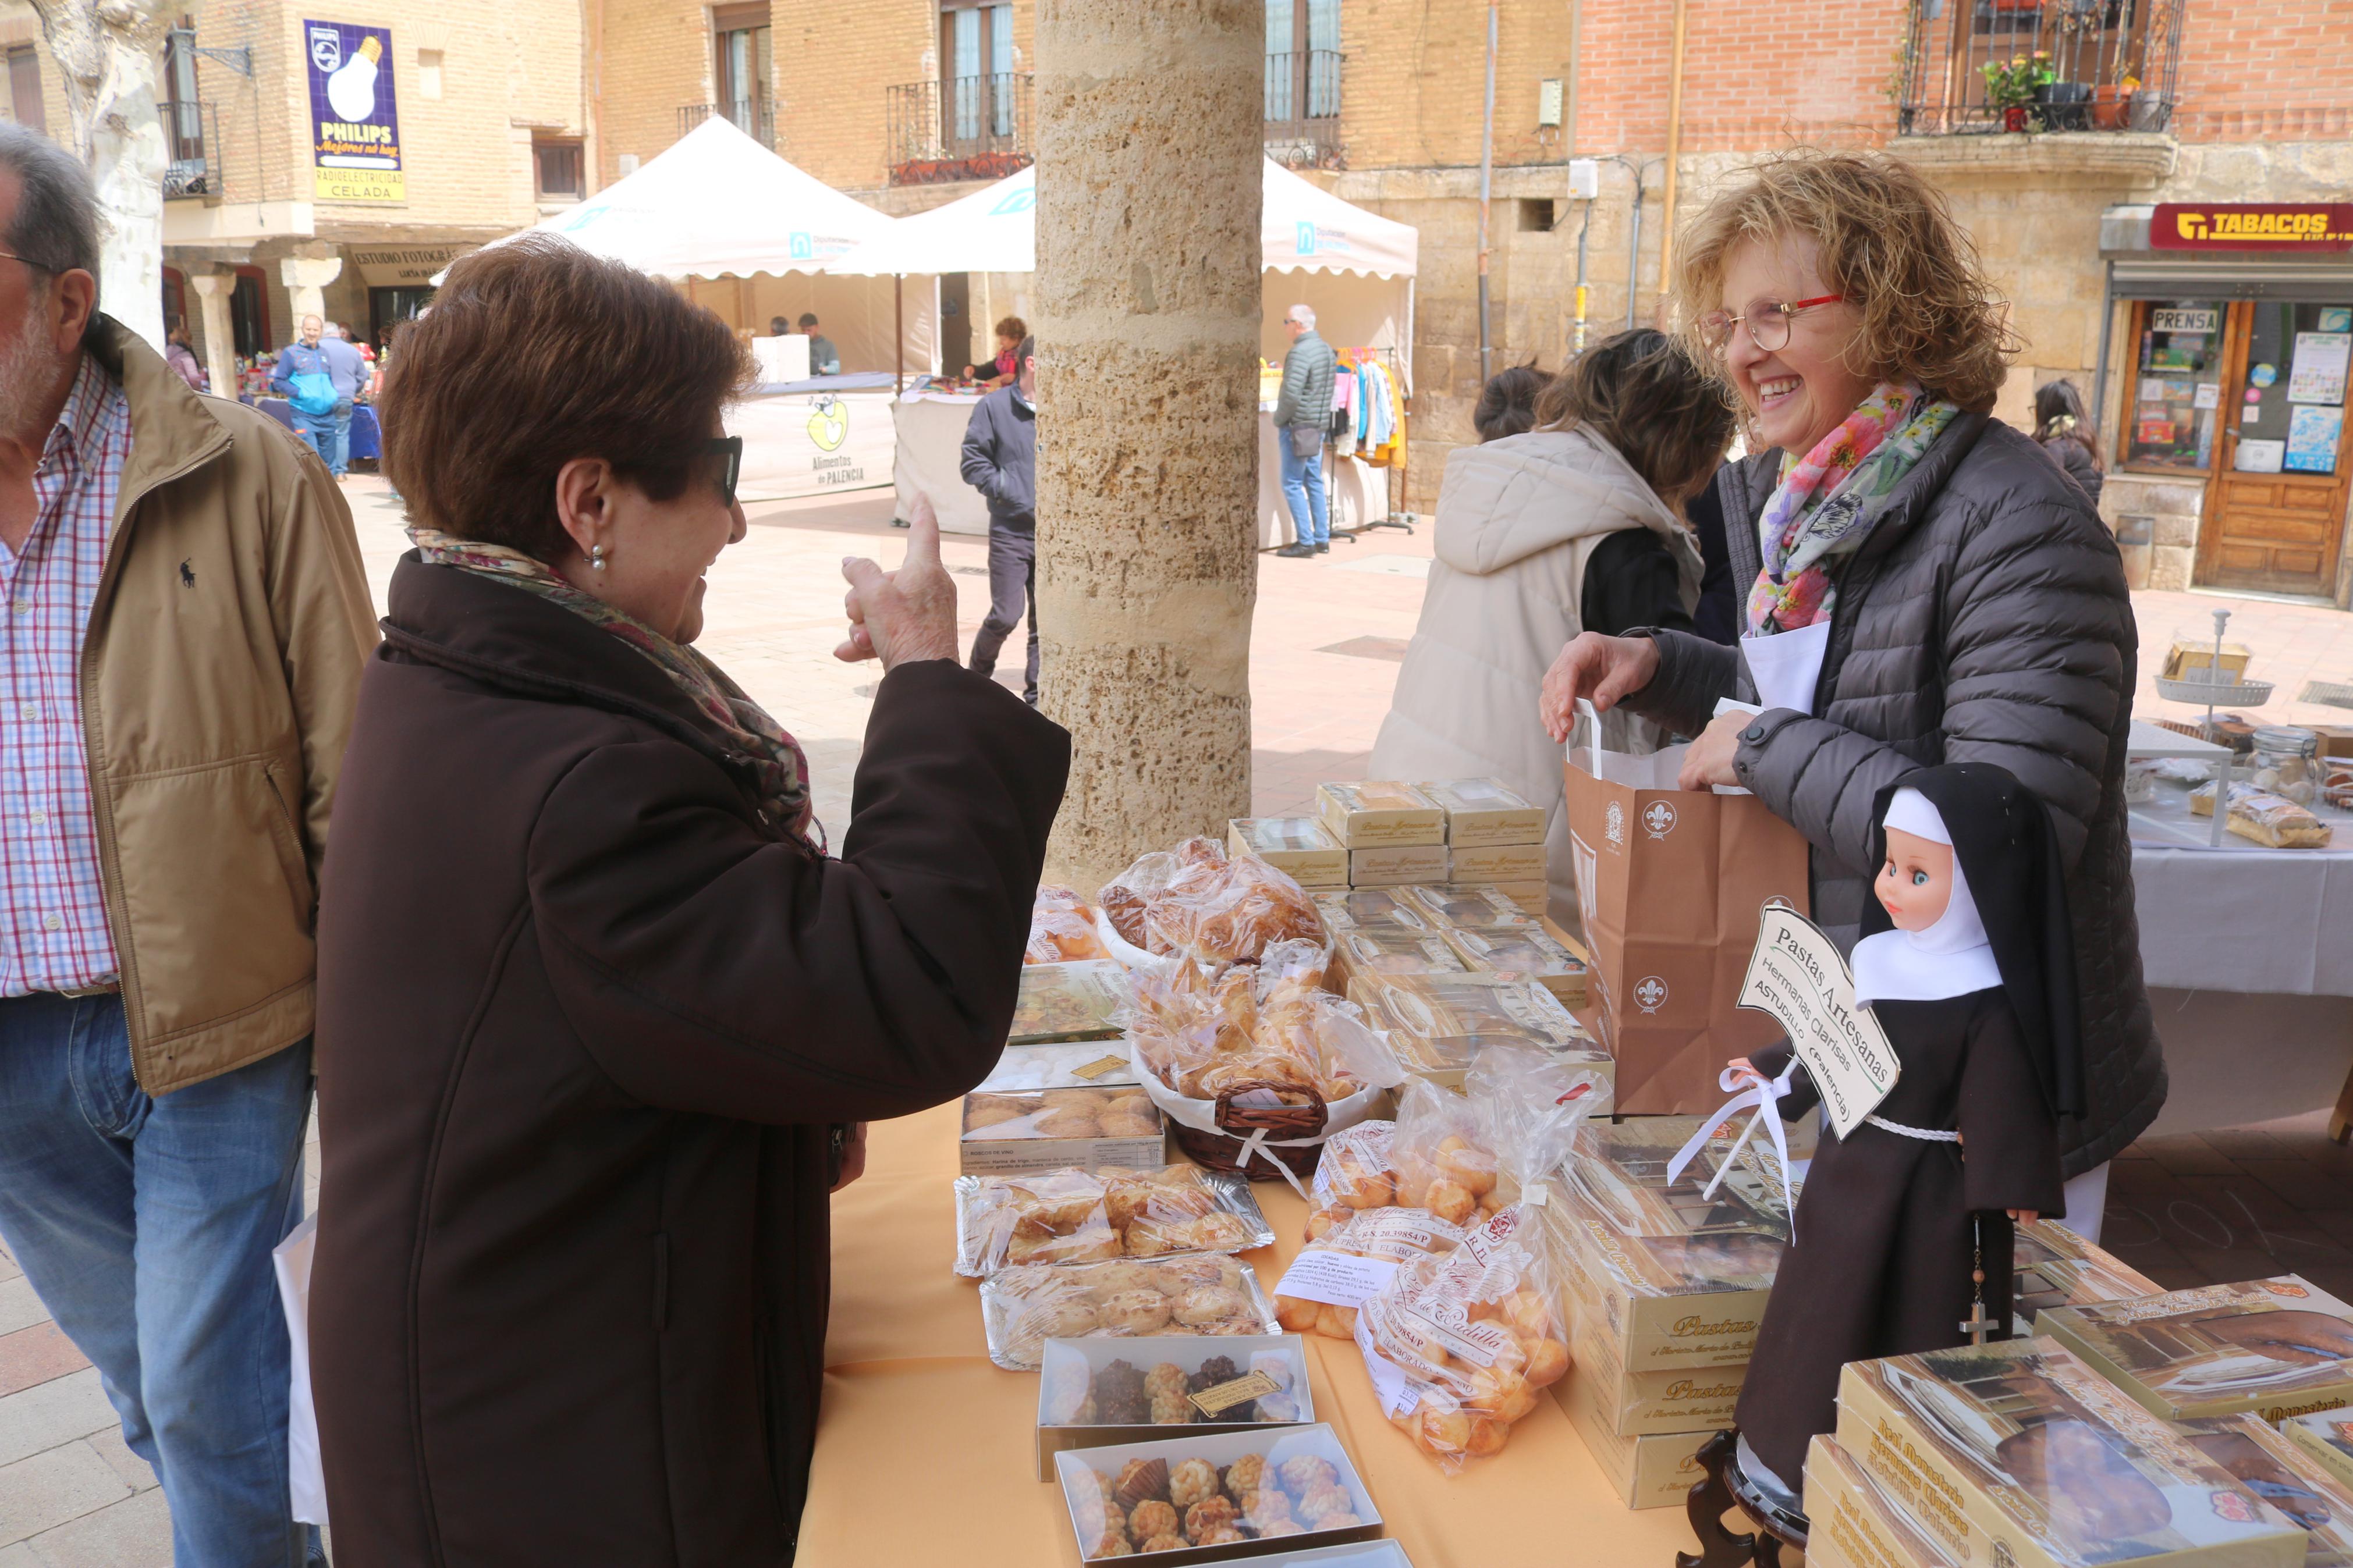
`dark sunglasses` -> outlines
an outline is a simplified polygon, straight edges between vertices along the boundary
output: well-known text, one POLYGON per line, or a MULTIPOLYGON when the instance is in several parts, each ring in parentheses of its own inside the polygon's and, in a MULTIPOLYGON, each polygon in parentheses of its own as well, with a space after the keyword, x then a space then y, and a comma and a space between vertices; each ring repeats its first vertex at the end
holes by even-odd
POLYGON ((740 436, 709 438, 702 450, 702 456, 723 458, 714 480, 723 504, 733 507, 735 503, 743 454, 743 439, 740 436))

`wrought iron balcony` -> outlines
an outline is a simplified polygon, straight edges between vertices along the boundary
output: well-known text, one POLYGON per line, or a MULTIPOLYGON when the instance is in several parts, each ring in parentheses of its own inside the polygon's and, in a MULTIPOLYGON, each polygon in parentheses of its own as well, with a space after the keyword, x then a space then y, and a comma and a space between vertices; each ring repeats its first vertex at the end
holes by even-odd
POLYGON ((1290 167, 1338 168, 1344 160, 1340 129, 1344 55, 1335 50, 1318 49, 1266 55, 1264 85, 1264 139, 1268 155, 1290 167))
POLYGON ((773 109, 768 100, 738 100, 721 104, 702 103, 682 105, 678 110, 678 134, 682 137, 715 114, 727 120, 764 146, 776 148, 773 109))
POLYGON ((995 73, 893 85, 886 88, 891 184, 915 184, 1005 177, 1033 162, 1031 126, 1032 76, 1029 73, 995 73))
POLYGON ((1899 131, 1911 135, 1966 134, 2013 131, 2165 132, 2173 121, 2183 9, 2177 0, 1907 0, 1907 36, 1899 61, 1897 101, 1899 131))
POLYGON ((165 198, 219 198, 222 187, 216 160, 219 142, 216 110, 213 103, 165 101, 159 108, 168 160, 163 184, 165 198))

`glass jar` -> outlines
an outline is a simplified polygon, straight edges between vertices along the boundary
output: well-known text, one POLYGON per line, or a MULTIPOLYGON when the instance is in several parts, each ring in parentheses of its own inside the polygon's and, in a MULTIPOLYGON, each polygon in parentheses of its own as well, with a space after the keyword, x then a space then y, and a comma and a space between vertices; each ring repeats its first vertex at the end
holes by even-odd
POLYGON ((2251 784, 2304 805, 2310 805, 2317 795, 2320 783, 2319 738, 2313 730, 2288 726, 2261 726, 2253 730, 2251 784))

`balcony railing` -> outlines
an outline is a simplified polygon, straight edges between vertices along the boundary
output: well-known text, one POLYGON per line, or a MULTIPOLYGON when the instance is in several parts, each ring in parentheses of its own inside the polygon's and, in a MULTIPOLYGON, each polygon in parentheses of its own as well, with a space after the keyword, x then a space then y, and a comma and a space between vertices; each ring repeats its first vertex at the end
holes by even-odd
POLYGON ((1962 134, 2011 131, 2164 131, 2173 119, 2183 7, 2177 0, 1909 0, 1906 42, 1900 58, 1899 130, 1905 134, 1962 134))
POLYGON ((738 100, 721 104, 701 103, 680 106, 677 111, 679 136, 683 136, 716 114, 731 121, 763 146, 776 147, 773 108, 765 100, 738 100))
POLYGON ((1264 139, 1269 156, 1292 167, 1337 168, 1342 163, 1340 124, 1343 53, 1322 49, 1266 55, 1264 87, 1264 139))
POLYGON ((218 198, 221 193, 220 179, 214 154, 219 143, 216 106, 210 103, 165 101, 159 106, 168 158, 163 190, 165 198, 218 198))
POLYGON ((886 88, 891 179, 895 185, 1003 178, 1032 163, 1030 73, 995 73, 894 85, 886 88))

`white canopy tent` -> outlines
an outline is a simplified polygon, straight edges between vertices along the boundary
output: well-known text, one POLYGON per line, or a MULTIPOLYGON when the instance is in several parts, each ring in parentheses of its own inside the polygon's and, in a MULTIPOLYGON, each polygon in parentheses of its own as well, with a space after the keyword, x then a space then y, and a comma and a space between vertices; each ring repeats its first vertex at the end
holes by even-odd
MULTIPOLYGON (((1356 206, 1267 159, 1263 163, 1261 357, 1280 363, 1290 345, 1282 321, 1289 306, 1304 303, 1316 311, 1319 334, 1337 348, 1377 350, 1401 377, 1409 363, 1418 230, 1356 206)), ((904 218, 828 264, 828 274, 870 276, 951 273, 1021 274, 1035 271, 1036 196, 1033 168, 936 208, 904 218)), ((1345 498, 1335 485, 1335 499, 1363 516, 1385 517, 1387 501, 1365 493, 1380 483, 1364 465, 1344 463, 1345 479, 1356 489, 1345 498)), ((1288 534, 1288 526, 1268 460, 1261 510, 1262 542, 1288 534)), ((955 515, 963 498, 943 479, 935 501, 950 528, 986 526, 955 515)), ((902 438, 899 463, 907 465, 910 450, 902 438)), ((902 474, 902 500, 910 481, 902 474)))
POLYGON ((557 233, 584 247, 673 282, 735 327, 765 334, 770 318, 813 311, 840 352, 845 372, 933 369, 936 328, 930 279, 908 295, 897 355, 892 351, 894 323, 901 323, 897 287, 886 281, 827 274, 828 264, 892 230, 893 219, 824 184, 750 137, 727 120, 714 114, 635 173, 524 231, 557 233))

